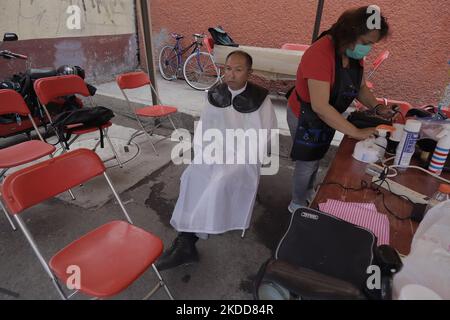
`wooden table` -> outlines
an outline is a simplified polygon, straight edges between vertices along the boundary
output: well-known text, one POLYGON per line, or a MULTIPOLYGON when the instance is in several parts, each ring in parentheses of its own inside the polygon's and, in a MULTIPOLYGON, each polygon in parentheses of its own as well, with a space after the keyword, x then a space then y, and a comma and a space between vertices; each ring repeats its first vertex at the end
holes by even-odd
MULTIPOLYGON (((348 202, 371 202, 375 204, 379 212, 389 215, 390 229, 390 244, 402 254, 406 255, 409 253, 411 243, 414 233, 417 229, 418 223, 410 220, 398 220, 390 214, 383 204, 382 196, 371 190, 367 189, 360 191, 348 191, 336 185, 325 185, 332 182, 339 183, 346 187, 360 188, 362 179, 370 184, 373 177, 365 173, 367 164, 355 160, 352 156, 353 151, 356 140, 345 137, 342 142, 324 180, 317 193, 310 207, 318 208, 318 204, 325 202, 329 199, 333 199, 348 202)), ((397 177, 391 179, 413 190, 428 196, 430 196, 438 189, 440 182, 431 176, 419 170, 413 169, 399 171, 397 177)), ((411 203, 392 194, 386 190, 380 188, 384 194, 385 202, 391 211, 401 217, 410 217, 413 207, 411 203)), ((447 173, 442 176, 449 180, 450 174, 447 173)))

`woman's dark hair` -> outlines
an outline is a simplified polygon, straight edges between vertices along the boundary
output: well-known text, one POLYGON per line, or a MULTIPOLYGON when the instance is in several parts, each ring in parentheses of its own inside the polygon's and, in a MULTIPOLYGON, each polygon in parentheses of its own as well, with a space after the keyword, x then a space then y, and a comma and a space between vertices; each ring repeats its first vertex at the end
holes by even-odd
POLYGON ((381 40, 389 35, 389 26, 385 17, 380 13, 380 29, 369 29, 368 22, 372 17, 374 10, 368 6, 365 6, 354 9, 350 9, 344 12, 330 29, 322 33, 319 38, 327 34, 331 35, 336 48, 339 50, 348 45, 355 42, 362 35, 364 35, 374 30, 378 30, 380 35, 378 40, 381 40))

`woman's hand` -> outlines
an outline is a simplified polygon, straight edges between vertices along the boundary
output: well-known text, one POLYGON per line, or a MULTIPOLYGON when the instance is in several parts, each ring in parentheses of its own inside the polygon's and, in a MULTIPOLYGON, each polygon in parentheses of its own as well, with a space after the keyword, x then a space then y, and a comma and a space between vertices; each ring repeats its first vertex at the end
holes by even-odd
POLYGON ((376 128, 367 128, 363 129, 356 129, 356 131, 352 134, 349 136, 351 137, 358 140, 364 140, 370 137, 372 137, 377 133, 376 128))
POLYGON ((390 106, 379 104, 374 108, 375 114, 379 116, 387 119, 391 118, 395 115, 395 111, 392 108, 392 106, 390 106))

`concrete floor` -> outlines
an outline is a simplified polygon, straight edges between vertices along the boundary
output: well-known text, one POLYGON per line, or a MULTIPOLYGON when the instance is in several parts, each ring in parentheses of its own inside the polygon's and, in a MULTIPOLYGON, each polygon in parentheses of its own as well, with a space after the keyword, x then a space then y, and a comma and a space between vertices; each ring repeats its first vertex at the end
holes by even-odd
MULTIPOLYGON (((238 231, 212 236, 206 241, 200 239, 198 246, 201 261, 197 264, 165 271, 162 274, 176 299, 252 299, 252 281, 262 263, 269 258, 287 228, 290 217, 287 208, 290 198, 293 164, 287 157, 290 141, 288 137, 282 137, 281 142, 280 171, 276 176, 262 176, 250 228, 243 240, 238 231)), ((148 168, 132 178, 133 170, 123 170, 123 178, 129 177, 132 182, 122 188, 121 196, 136 225, 161 237, 165 246, 169 247, 176 234, 169 222, 179 191, 179 179, 185 167, 174 165, 168 157, 165 163, 153 164, 150 148, 142 148, 137 161, 148 168)), ((113 199, 99 205, 83 208, 75 202, 59 197, 32 208, 22 215, 45 256, 49 257, 60 248, 79 236, 112 219, 122 219, 120 209, 113 199)), ((4 216, 0 213, 0 299, 58 299, 58 296, 46 274, 20 231, 13 232, 4 216)), ((170 103, 180 107, 183 114, 178 115, 176 119, 177 124, 191 129, 197 114, 189 111, 186 105, 201 105, 202 93, 189 89, 182 89, 183 84, 180 79, 176 82, 159 81, 160 96, 173 99, 170 103)), ((135 122, 130 118, 123 100, 119 99, 118 90, 107 93, 105 88, 113 88, 112 84, 101 86, 96 98, 97 103, 112 108, 116 114, 113 122, 121 127, 136 128, 135 122)), ((150 269, 127 290, 116 298, 121 299, 139 299, 146 295, 156 281, 156 277, 150 269)), ((318 181, 322 180, 331 159, 334 155, 335 147, 324 160, 320 169, 318 181)), ((0 140, 1 147, 15 142, 21 137, 0 140)), ((166 299, 164 291, 160 290, 152 299, 166 299)), ((87 299, 80 295, 77 299, 87 299)), ((134 101, 139 104, 147 101, 134 101)))

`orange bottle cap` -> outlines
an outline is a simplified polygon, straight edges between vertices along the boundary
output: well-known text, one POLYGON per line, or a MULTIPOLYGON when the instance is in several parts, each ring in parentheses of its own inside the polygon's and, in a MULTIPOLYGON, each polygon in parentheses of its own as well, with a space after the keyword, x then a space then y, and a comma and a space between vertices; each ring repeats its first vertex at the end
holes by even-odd
POLYGON ((377 129, 384 130, 388 132, 392 132, 396 131, 396 128, 392 126, 386 125, 379 125, 375 128, 377 129))
POLYGON ((450 194, 450 185, 448 184, 440 184, 438 191, 439 191, 446 194, 450 194))

